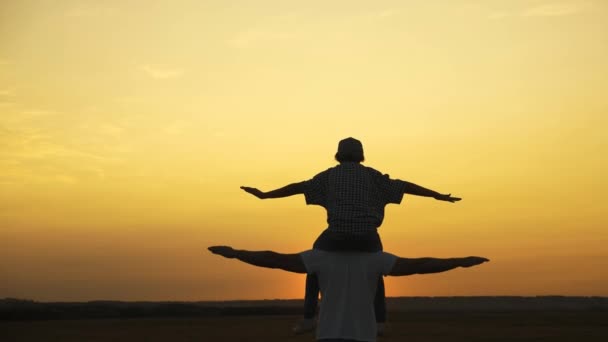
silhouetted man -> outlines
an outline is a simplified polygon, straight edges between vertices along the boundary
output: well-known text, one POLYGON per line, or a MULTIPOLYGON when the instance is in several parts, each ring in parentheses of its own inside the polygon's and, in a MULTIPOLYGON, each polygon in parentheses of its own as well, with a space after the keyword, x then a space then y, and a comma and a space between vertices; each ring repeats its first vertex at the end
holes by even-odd
MULTIPOLYGON (((328 227, 315 241, 313 248, 328 251, 349 251, 376 252, 382 250, 382 244, 376 229, 382 224, 385 206, 390 203, 400 204, 404 194, 430 197, 444 201, 453 202, 461 200, 448 194, 442 194, 409 182, 391 178, 372 168, 361 165, 364 160, 363 148, 361 142, 353 138, 340 140, 335 158, 340 164, 318 174, 308 181, 294 183, 272 191, 265 192, 249 187, 240 187, 245 191, 261 199, 285 197, 303 193, 308 205, 319 205, 326 208, 328 227)), ((308 275, 306 281, 305 308, 304 319, 294 327, 294 332, 300 333, 314 329, 314 315, 318 301, 319 285, 315 275, 308 275)), ((376 317, 380 331, 386 319, 385 294, 383 279, 379 276, 375 303, 376 317)))
POLYGON ((430 258, 401 258, 385 252, 368 253, 364 252, 330 252, 319 250, 308 250, 298 254, 282 254, 270 251, 252 251, 238 250, 225 246, 208 247, 211 252, 229 258, 234 258, 259 267, 276 268, 292 272, 314 274, 318 277, 323 301, 319 315, 319 324, 316 337, 318 341, 376 341, 377 329, 374 312, 374 294, 376 293, 377 279, 383 275, 400 276, 443 272, 459 267, 471 267, 490 260, 480 257, 473 257, 442 259, 430 258))

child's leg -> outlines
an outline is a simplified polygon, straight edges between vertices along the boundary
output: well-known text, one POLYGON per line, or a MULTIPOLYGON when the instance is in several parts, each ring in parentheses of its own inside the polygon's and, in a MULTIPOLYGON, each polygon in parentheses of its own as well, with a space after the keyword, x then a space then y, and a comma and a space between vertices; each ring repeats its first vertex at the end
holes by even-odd
POLYGON ((308 274, 306 278, 306 285, 304 303, 304 319, 299 321, 293 326, 292 331, 297 335, 309 332, 314 330, 316 326, 314 318, 317 310, 318 302, 319 287, 318 282, 318 277, 314 274, 308 274))
POLYGON ((313 249, 328 251, 332 251, 339 250, 339 242, 335 240, 334 234, 327 229, 321 233, 315 241, 313 245, 313 249))
MULTIPOLYGON (((320 289, 318 282, 318 277, 313 274, 308 274, 306 277, 306 282, 304 304, 304 319, 310 319, 314 318, 317 310, 318 304, 318 298, 320 289)), ((330 237, 328 230, 326 230, 318 237, 313 246, 314 249, 320 249, 327 250, 327 247, 332 247, 333 242, 330 237)))
POLYGON ((317 309, 318 303, 319 288, 318 281, 318 277, 314 274, 308 274, 306 277, 306 283, 304 303, 304 319, 310 319, 314 318, 317 309))
POLYGON ((326 251, 349 251, 372 252, 383 251, 383 246, 378 233, 374 232, 358 235, 353 235, 342 233, 337 233, 326 229, 317 239, 313 245, 313 248, 326 251))
POLYGON ((377 288, 374 300, 374 305, 376 320, 377 323, 384 323, 386 320, 386 305, 385 290, 383 278, 384 277, 380 276, 378 281, 377 288))

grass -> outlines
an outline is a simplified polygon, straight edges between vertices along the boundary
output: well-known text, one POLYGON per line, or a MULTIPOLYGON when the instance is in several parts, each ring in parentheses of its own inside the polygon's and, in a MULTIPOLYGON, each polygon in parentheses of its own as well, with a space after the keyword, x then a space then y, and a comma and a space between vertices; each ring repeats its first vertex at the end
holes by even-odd
MULTIPOLYGON (((290 342, 307 341, 314 341, 314 336, 310 334, 298 336, 290 335, 290 327, 299 318, 295 316, 224 316, 222 317, 121 319, 64 320, 28 321, 8 321, 0 322, 1 341, 7 341, 155 341, 258 341, 263 342, 286 341, 290 342)), ((382 338, 378 341, 437 342, 448 341, 453 342, 532 341, 571 342, 608 341, 608 311, 551 311, 537 312, 533 311, 503 312, 466 312, 417 313, 389 313, 390 335, 382 338)))

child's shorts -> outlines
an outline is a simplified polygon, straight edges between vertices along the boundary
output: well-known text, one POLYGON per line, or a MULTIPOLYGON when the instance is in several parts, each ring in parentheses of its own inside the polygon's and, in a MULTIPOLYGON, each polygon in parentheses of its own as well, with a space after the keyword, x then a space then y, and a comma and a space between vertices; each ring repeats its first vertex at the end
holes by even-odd
POLYGON ((377 231, 364 234, 348 234, 331 231, 327 228, 317 239, 313 245, 313 249, 318 249, 326 251, 349 251, 372 252, 382 251, 383 247, 379 235, 377 231))

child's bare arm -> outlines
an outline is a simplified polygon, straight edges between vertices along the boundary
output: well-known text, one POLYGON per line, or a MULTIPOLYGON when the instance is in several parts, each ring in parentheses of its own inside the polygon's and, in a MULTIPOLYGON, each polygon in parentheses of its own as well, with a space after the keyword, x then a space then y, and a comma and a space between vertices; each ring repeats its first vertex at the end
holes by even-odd
POLYGON ((299 183, 293 183, 281 188, 272 191, 264 192, 256 188, 241 186, 241 189, 255 196, 260 199, 277 198, 281 198, 304 193, 304 186, 303 181, 299 183))
POLYGON ((404 193, 414 195, 428 197, 432 197, 435 199, 444 201, 453 202, 459 201, 462 199, 457 197, 452 197, 451 194, 441 194, 437 192, 409 182, 403 181, 405 185, 404 193))

